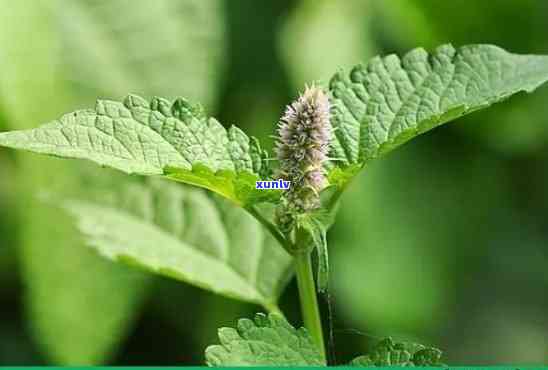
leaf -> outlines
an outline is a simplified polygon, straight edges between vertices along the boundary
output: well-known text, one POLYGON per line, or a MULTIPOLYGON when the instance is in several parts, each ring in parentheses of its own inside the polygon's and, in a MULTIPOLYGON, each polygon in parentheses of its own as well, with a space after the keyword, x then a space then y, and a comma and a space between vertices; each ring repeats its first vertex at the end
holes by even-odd
POLYGON ((209 346, 205 352, 206 361, 209 366, 326 366, 319 351, 315 346, 312 339, 304 328, 296 329, 292 326, 282 317, 276 314, 271 314, 267 316, 263 314, 257 314, 253 321, 248 319, 240 319, 236 329, 230 328, 220 328, 218 334, 221 344, 209 346))
POLYGON ((401 367, 414 366, 445 366, 440 361, 442 351, 432 347, 426 347, 422 345, 414 343, 396 343, 390 338, 386 338, 377 344, 373 349, 370 354, 364 356, 360 356, 351 361, 350 365, 358 367, 375 366, 397 366, 401 367))
POLYGON ((149 271, 180 280, 225 296, 259 304, 270 310, 277 310, 276 304, 278 296, 292 275, 292 259, 277 243, 273 237, 250 215, 220 199, 211 199, 202 190, 190 188, 156 179, 147 186, 134 184, 129 187, 121 188, 119 194, 110 197, 115 202, 95 202, 72 200, 63 203, 63 207, 78 220, 78 227, 85 237, 88 244, 97 250, 104 257, 144 268, 149 271), (145 211, 135 215, 131 208, 136 204, 143 204, 145 211))
POLYGON ((373 58, 367 65, 358 65, 348 74, 339 71, 329 83, 334 105, 332 120, 335 130, 331 156, 337 159, 343 166, 364 165, 416 136, 442 124, 474 111, 487 107, 520 91, 530 92, 548 80, 548 56, 524 55, 511 54, 500 48, 492 45, 469 45, 456 49, 449 45, 441 45, 430 56, 422 47, 411 51, 401 59, 394 55, 373 58))
POLYGON ((69 158, 88 159, 100 165, 114 168, 130 174, 149 175, 162 175, 165 171, 168 178, 206 188, 222 195, 242 206, 259 199, 276 199, 282 192, 278 190, 265 191, 255 189, 255 181, 260 179, 259 175, 267 170, 266 155, 256 139, 251 139, 242 131, 234 126, 227 130, 215 119, 205 117, 200 106, 190 104, 186 99, 177 99, 173 103, 161 98, 154 98, 150 103, 135 95, 128 95, 123 103, 99 99, 94 110, 81 110, 65 115, 60 119, 35 129, 0 133, 0 145, 45 154, 69 158))

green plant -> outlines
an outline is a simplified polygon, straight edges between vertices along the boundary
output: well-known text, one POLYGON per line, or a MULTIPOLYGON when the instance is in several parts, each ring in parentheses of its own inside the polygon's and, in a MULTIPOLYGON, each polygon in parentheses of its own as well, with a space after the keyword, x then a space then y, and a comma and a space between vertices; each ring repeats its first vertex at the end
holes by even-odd
MULTIPOLYGON (((468 113, 487 107, 520 91, 530 92, 548 80, 548 56, 516 55, 490 45, 471 45, 456 49, 449 45, 442 45, 431 54, 417 48, 400 59, 394 55, 373 58, 367 65, 358 65, 348 73, 338 72, 326 87, 311 87, 289 108, 280 125, 276 162, 260 147, 259 141, 233 126, 227 130, 216 120, 206 116, 201 107, 182 99, 171 101, 154 97, 150 102, 131 94, 121 102, 99 100, 94 109, 76 111, 35 129, 0 133, 0 145, 61 157, 84 159, 131 174, 164 178, 206 189, 216 194, 210 196, 199 190, 151 178, 119 188, 108 186, 91 199, 51 199, 76 218, 80 230, 89 244, 105 257, 138 266, 227 296, 262 305, 271 315, 257 315, 254 321, 241 319, 236 330, 225 328, 219 331, 220 345, 206 349, 207 363, 211 365, 326 365, 327 361, 316 292, 328 289, 328 262, 326 233, 334 221, 340 197, 354 176, 371 161, 418 135, 468 113), (277 304, 278 296, 296 271, 305 329, 295 329, 284 318, 277 304), (288 179, 293 184, 289 191, 256 188, 256 181, 288 179), (313 250, 319 255, 315 282, 311 260, 313 250)), ((384 340, 370 354, 356 358, 352 365, 438 365, 441 353, 436 349, 384 340)))

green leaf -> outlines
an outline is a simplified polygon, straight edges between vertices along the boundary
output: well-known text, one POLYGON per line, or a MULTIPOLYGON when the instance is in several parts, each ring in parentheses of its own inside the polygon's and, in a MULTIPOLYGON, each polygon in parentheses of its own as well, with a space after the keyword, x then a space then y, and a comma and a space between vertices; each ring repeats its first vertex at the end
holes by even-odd
POLYGON ((220 328, 218 333, 221 344, 209 346, 205 351, 206 361, 209 366, 326 366, 319 351, 315 346, 312 339, 304 328, 296 329, 292 326, 281 316, 274 314, 269 315, 257 314, 253 321, 248 319, 240 319, 236 329, 230 328, 220 328))
POLYGON ((358 367, 375 366, 397 366, 401 367, 414 366, 444 366, 440 361, 442 351, 432 347, 426 347, 422 345, 414 343, 399 343, 395 342, 390 338, 386 338, 377 344, 373 349, 370 354, 364 356, 360 356, 351 361, 350 365, 358 367))
MULTIPOLYGON (((418 44, 428 47, 435 47, 445 40, 460 44, 468 42, 475 37, 469 33, 470 27, 474 27, 475 14, 482 14, 482 39, 511 48, 518 48, 522 50, 542 50, 536 46, 544 43, 544 23, 534 20, 543 18, 542 4, 534 0, 504 2, 495 8, 484 2, 470 2, 469 6, 463 7, 452 2, 439 3, 434 7, 434 1, 428 0, 414 1, 406 0, 391 4, 381 1, 377 2, 379 24, 383 24, 383 34, 390 43, 406 48, 418 44), (514 19, 512 27, 506 27, 508 19, 512 17, 519 5, 521 17, 514 19), (443 15, 452 14, 450 18, 443 15)), ((467 135, 464 140, 483 141, 479 145, 511 155, 525 155, 541 149, 548 141, 548 126, 546 122, 548 111, 545 103, 548 98, 548 88, 526 99, 518 99, 486 114, 468 120, 457 129, 467 135), (482 122, 476 125, 471 121, 482 122), (535 111, 534 116, 528 113, 535 111)))
POLYGON ((331 156, 344 166, 364 165, 416 136, 442 124, 474 111, 487 107, 520 91, 530 92, 548 80, 548 56, 524 55, 511 54, 500 48, 492 45, 470 45, 456 49, 449 45, 441 45, 430 55, 422 48, 415 49, 400 59, 395 55, 374 58, 366 65, 358 65, 348 74, 339 71, 329 83, 334 106, 332 121, 335 131, 331 156))
POLYGON ((135 95, 128 95, 123 103, 99 99, 94 110, 81 110, 68 114, 57 120, 35 129, 0 133, 0 145, 56 156, 91 160, 99 165, 111 167, 130 174, 149 175, 160 175, 166 173, 168 178, 203 187, 218 193, 240 205, 245 205, 252 201, 277 198, 281 194, 279 190, 266 191, 255 189, 255 181, 260 179, 259 175, 267 170, 266 154, 260 147, 257 139, 251 139, 242 131, 234 126, 227 130, 215 119, 205 117, 200 106, 190 104, 186 99, 177 99, 173 103, 161 98, 153 98, 150 103, 135 95))
POLYGON ((85 237, 88 244, 106 258, 138 266, 156 273, 180 280, 225 296, 259 304, 270 310, 277 310, 276 303, 279 295, 292 275, 292 259, 270 234, 250 215, 243 210, 232 206, 224 200, 208 197, 202 190, 190 188, 156 179, 147 186, 135 184, 120 189, 118 194, 110 197, 113 201, 101 201, 93 202, 77 200, 64 201, 63 207, 78 220, 78 227, 85 237), (135 204, 143 204, 145 211, 137 214, 131 210, 135 204))

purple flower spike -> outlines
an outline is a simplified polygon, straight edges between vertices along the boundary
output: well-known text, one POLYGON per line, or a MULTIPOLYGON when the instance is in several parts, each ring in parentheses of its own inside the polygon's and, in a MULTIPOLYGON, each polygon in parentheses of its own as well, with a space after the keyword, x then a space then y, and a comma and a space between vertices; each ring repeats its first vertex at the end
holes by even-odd
POLYGON ((292 185, 286 196, 289 208, 300 213, 309 211, 319 206, 318 194, 325 187, 327 182, 323 166, 328 154, 331 135, 330 114, 330 104, 327 94, 321 89, 315 86, 305 87, 304 93, 296 101, 289 105, 280 121, 278 130, 279 136, 276 146, 276 152, 280 165, 280 176, 285 179, 290 180, 292 185))

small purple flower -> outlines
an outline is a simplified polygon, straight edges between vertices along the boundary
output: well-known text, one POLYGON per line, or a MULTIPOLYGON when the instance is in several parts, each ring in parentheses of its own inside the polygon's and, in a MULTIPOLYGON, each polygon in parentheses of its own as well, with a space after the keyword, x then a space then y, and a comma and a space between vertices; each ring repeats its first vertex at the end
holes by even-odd
POLYGON ((304 93, 296 101, 289 105, 279 123, 278 132, 279 136, 276 146, 276 152, 280 165, 280 177, 291 181, 292 185, 290 189, 285 195, 287 202, 287 207, 298 213, 306 212, 319 207, 319 193, 327 184, 323 165, 327 158, 329 149, 329 141, 331 137, 330 112, 330 104, 327 94, 321 89, 315 86, 305 87, 304 93))

